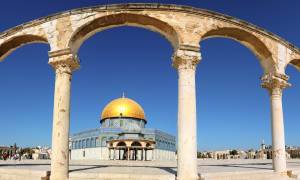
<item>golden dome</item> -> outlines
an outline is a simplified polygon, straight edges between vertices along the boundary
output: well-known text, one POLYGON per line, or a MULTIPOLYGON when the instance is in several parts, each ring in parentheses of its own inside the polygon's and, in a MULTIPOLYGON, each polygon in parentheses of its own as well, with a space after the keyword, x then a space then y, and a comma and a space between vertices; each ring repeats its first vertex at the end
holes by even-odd
POLYGON ((123 97, 114 100, 107 104, 103 111, 102 110, 101 120, 109 118, 124 117, 134 118, 138 119, 142 119, 146 121, 145 114, 143 109, 138 103, 133 100, 128 98, 123 97))

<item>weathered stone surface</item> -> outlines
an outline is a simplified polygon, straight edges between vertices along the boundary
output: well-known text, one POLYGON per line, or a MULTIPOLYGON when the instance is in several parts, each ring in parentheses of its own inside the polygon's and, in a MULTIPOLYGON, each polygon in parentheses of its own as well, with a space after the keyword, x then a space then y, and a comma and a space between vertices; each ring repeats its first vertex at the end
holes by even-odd
POLYGON ((178 163, 177 180, 198 180, 197 163, 197 128, 196 111, 196 84, 195 80, 196 68, 197 65, 200 60, 200 56, 199 52, 189 50, 179 49, 174 53, 173 58, 173 65, 178 71, 178 136, 177 159, 178 163))
POLYGON ((283 74, 276 74, 270 73, 265 75, 262 78, 262 87, 266 88, 269 92, 270 96, 271 108, 271 117, 272 139, 272 154, 273 168, 275 172, 287 172, 286 165, 286 154, 285 147, 284 124, 283 112, 282 101, 282 93, 283 89, 288 87, 291 85, 287 82, 288 78, 289 77, 283 74))
POLYGON ((56 51, 70 48, 75 55, 82 43, 88 38, 97 32, 113 27, 126 25, 142 27, 159 33, 169 40, 175 50, 183 45, 199 46, 201 40, 218 36, 234 39, 249 48, 259 59, 263 68, 266 73, 273 71, 284 74, 285 67, 290 63, 300 70, 300 50, 291 44, 277 36, 261 28, 241 20, 225 15, 201 9, 177 5, 151 4, 119 4, 115 5, 99 6, 78 9, 67 11, 29 22, 8 30, 0 34, 0 59, 3 59, 15 49, 25 44, 30 43, 40 42, 49 44, 51 51, 56 51))

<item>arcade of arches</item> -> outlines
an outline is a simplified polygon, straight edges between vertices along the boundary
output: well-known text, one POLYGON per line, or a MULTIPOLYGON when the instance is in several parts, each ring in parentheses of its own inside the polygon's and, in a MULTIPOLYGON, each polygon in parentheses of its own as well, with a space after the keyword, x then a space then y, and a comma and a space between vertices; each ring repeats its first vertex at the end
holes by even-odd
MULTIPOLYGON (((229 16, 197 8, 175 5, 153 4, 119 4, 71 10, 29 22, 0 33, 0 60, 2 60, 17 48, 30 43, 46 43, 50 44, 49 63, 54 69, 56 74, 55 87, 52 141, 51 180, 58 180, 68 179, 68 147, 70 112, 70 94, 72 73, 79 68, 80 62, 77 56, 77 52, 83 42, 94 34, 106 29, 124 25, 142 27, 159 33, 171 43, 174 49, 173 59, 173 65, 178 71, 178 159, 177 180, 194 180, 198 178, 197 165, 196 104, 195 79, 196 67, 201 59, 199 43, 202 39, 217 37, 223 37, 236 40, 251 50, 257 57, 264 71, 262 78, 262 87, 267 89, 270 93, 271 105, 273 161, 274 172, 286 173, 284 126, 282 104, 282 97, 283 89, 290 86, 288 82, 288 77, 285 73, 285 68, 289 64, 300 70, 300 50, 288 42, 273 34, 246 22, 229 16)), ((136 151, 140 146, 134 146, 135 151, 126 158, 137 158, 136 151)), ((115 150, 121 146, 112 146, 115 150)))
POLYGON ((124 140, 113 140, 109 142, 108 141, 109 147, 109 159, 114 160, 152 160, 152 154, 154 147, 153 148, 154 141, 142 141, 124 140))

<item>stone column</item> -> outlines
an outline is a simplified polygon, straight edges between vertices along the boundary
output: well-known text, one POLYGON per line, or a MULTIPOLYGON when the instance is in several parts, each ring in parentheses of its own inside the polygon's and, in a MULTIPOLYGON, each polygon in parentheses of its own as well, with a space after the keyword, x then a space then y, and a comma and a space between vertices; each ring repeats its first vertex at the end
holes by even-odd
POLYGON ((156 160, 154 156, 155 152, 154 154, 154 149, 152 149, 151 152, 151 158, 152 162, 154 160, 156 160))
POLYGON ((116 160, 116 148, 114 148, 113 156, 113 160, 116 160))
POLYGON ((197 134, 196 111, 196 93, 195 78, 196 66, 200 60, 200 55, 199 50, 197 47, 196 50, 184 50, 180 49, 175 52, 173 56, 173 65, 178 71, 178 154, 177 165, 178 163, 177 178, 179 180, 194 180, 198 179, 197 164, 197 134))
POLYGON ((145 161, 145 150, 146 149, 142 148, 142 160, 145 161))
POLYGON ((70 54, 65 54, 65 52, 50 52, 49 54, 50 58, 49 63, 54 69, 56 74, 55 84, 54 103, 53 118, 52 141, 51 169, 51 180, 64 180, 68 179, 69 161, 69 134, 70 112, 70 97, 71 83, 72 71, 79 67, 78 61, 74 55, 70 54))
POLYGON ((128 146, 127 151, 127 160, 131 159, 130 158, 130 150, 128 146))
POLYGON ((116 160, 121 160, 119 159, 120 155, 120 149, 118 148, 116 152, 117 156, 116 154, 116 160))
POLYGON ((288 76, 280 74, 271 73, 264 75, 262 78, 262 87, 267 89, 268 90, 270 95, 271 111, 272 146, 272 154, 273 168, 275 172, 285 173, 286 171, 286 159, 285 142, 284 127, 284 123, 282 103, 282 93, 283 89, 290 86, 290 84, 286 81, 288 80, 288 76))
POLYGON ((111 160, 111 149, 109 147, 109 160, 111 160))

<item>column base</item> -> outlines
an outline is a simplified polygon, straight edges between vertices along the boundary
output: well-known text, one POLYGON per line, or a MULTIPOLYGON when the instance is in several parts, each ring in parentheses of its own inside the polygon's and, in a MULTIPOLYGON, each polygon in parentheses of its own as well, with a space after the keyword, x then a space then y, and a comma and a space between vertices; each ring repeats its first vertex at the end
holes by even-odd
POLYGON ((67 180, 70 178, 63 176, 51 176, 50 174, 50 179, 53 180, 67 180))
POLYGON ((174 179, 179 180, 203 180, 203 179, 199 173, 196 178, 192 178, 188 177, 180 178, 176 176, 176 178, 174 179))

